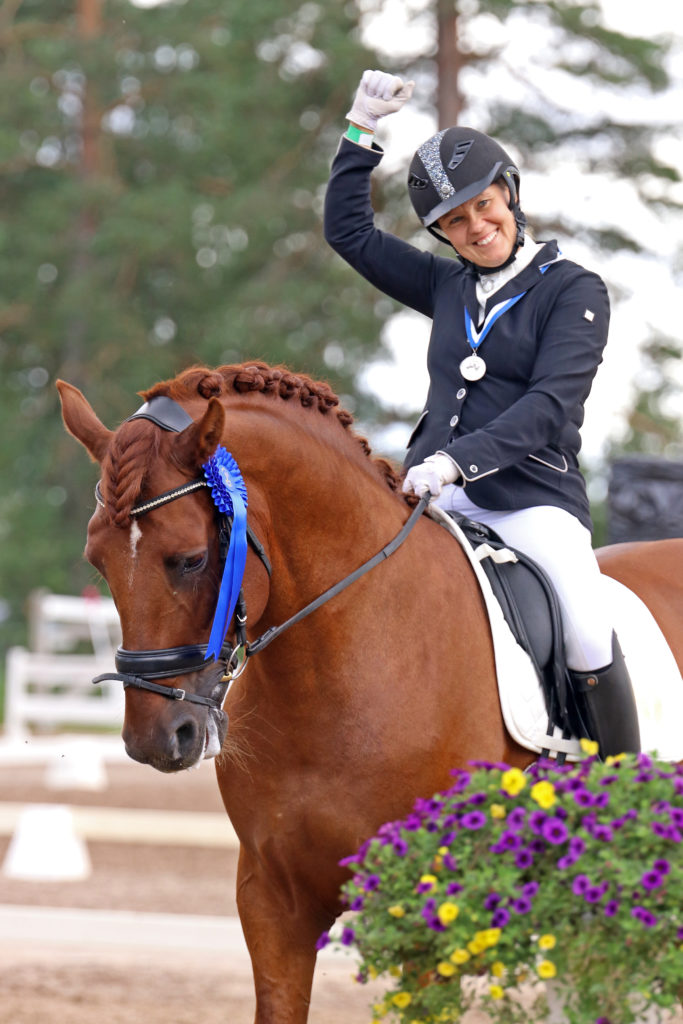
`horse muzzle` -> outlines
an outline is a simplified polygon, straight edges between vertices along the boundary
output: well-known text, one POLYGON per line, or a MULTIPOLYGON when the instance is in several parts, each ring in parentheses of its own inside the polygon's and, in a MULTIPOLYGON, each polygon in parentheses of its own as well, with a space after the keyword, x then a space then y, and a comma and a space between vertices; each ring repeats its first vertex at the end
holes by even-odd
POLYGON ((166 698, 174 703, 155 714, 151 723, 143 708, 132 708, 127 704, 123 733, 124 744, 130 757, 164 772, 176 772, 193 766, 203 759, 213 757, 220 753, 228 728, 228 716, 221 708, 234 674, 231 667, 235 653, 231 645, 226 643, 218 660, 206 662, 206 645, 189 645, 173 648, 131 651, 121 647, 117 650, 115 660, 117 672, 100 674, 93 681, 94 685, 109 680, 121 681, 125 689, 140 690, 166 698), (190 674, 197 675, 197 689, 203 685, 208 691, 203 694, 194 689, 176 687, 154 681, 190 674))

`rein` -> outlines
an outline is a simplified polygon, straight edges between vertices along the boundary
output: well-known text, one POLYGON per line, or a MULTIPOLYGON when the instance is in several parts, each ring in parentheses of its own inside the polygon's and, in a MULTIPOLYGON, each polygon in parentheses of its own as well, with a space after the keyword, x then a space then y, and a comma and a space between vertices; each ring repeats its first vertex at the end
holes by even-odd
MULTIPOLYGON (((114 657, 117 672, 100 674, 92 680, 95 685, 111 680, 123 682, 124 689, 129 687, 145 690, 174 700, 185 701, 221 710, 230 683, 239 676, 246 666, 248 658, 260 652, 292 626, 305 618, 374 568, 398 549, 410 533, 427 506, 431 495, 422 497, 397 535, 374 556, 278 626, 271 627, 250 644, 246 637, 247 615, 243 592, 240 588, 234 611, 236 645, 224 639, 213 659, 223 665, 223 674, 209 696, 188 692, 184 689, 162 685, 152 680, 192 673, 206 666, 210 644, 192 644, 169 648, 131 651, 119 646, 114 657)), ((154 399, 141 408, 131 419, 138 417, 148 418, 164 429, 179 431, 192 422, 183 409, 171 400, 154 399)), ((131 508, 130 517, 138 517, 203 488, 213 486, 205 478, 197 478, 131 508)), ((224 566, 234 518, 221 510, 217 515, 219 526, 220 560, 224 566)), ((272 569, 263 546, 247 523, 245 536, 271 577, 272 569)), ((105 508, 99 481, 95 489, 96 501, 101 508, 105 508)))

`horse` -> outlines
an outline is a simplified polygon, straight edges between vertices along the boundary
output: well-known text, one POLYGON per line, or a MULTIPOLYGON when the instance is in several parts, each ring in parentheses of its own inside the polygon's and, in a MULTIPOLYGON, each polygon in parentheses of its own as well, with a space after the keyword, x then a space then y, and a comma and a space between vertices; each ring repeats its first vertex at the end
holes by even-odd
MULTIPOLYGON (((386 459, 374 456, 327 384, 280 368, 259 363, 187 370, 140 393, 147 408, 165 398, 171 411, 156 422, 142 414, 107 430, 79 389, 58 381, 64 424, 100 466, 97 507, 89 522, 85 555, 109 585, 121 619, 126 703, 122 736, 129 756, 164 772, 176 772, 214 755, 221 797, 240 842, 237 884, 237 907, 253 966, 257 1024, 306 1024, 318 940, 343 910, 338 892, 349 871, 338 864, 384 823, 406 815, 418 796, 429 796, 451 784, 451 770, 479 758, 523 768, 535 757, 507 735, 498 702, 493 649, 484 604, 467 559, 447 532, 400 492, 401 476, 386 459), (224 650, 207 660, 207 643, 225 552, 215 504, 198 474, 221 444, 232 454, 246 485, 249 533, 241 601, 224 650), (344 579, 355 581, 321 603, 315 600, 344 579), (352 574, 366 562, 373 571, 352 574), (252 656, 234 660, 238 648, 252 656)), ((682 543, 649 547, 644 562, 658 566, 662 577, 634 574, 634 584, 648 604, 646 588, 681 579, 682 543)), ((663 627, 682 667, 681 588, 660 604, 663 627)), ((611 552, 607 571, 619 577, 619 557, 611 552)), ((639 549, 630 549, 628 565, 638 565, 639 549)))

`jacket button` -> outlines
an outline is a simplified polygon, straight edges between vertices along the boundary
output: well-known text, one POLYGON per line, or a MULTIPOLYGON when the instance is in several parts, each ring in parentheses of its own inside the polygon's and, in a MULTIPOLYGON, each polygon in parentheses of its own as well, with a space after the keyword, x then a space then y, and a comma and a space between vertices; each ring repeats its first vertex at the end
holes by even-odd
POLYGON ((478 472, 478 466, 473 464, 469 466, 470 473, 471 472, 475 474, 478 472))
POLYGON ((450 420, 450 427, 454 427, 458 424, 459 420, 459 416, 458 415, 454 415, 450 420))
POLYGON ((456 394, 456 400, 460 400, 464 399, 467 394, 467 392, 466 388, 462 387, 463 388, 459 388, 456 394))

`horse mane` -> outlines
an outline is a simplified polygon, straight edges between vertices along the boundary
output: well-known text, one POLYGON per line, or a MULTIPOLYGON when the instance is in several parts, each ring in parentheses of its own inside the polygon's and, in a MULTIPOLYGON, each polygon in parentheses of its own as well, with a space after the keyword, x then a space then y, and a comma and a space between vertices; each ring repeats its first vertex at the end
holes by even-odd
MULTIPOLYGON (((174 378, 160 382, 139 393, 145 401, 161 395, 180 401, 200 397, 205 399, 226 396, 233 392, 242 395, 253 393, 266 395, 313 409, 326 416, 332 415, 344 430, 349 431, 365 456, 371 459, 387 486, 394 492, 400 494, 401 475, 386 458, 373 456, 368 440, 352 430, 353 416, 340 406, 339 399, 326 382, 315 381, 305 374, 294 374, 283 367, 273 367, 261 362, 221 366, 215 369, 200 366, 190 367, 174 378)), ((102 464, 102 490, 107 512, 115 525, 122 527, 130 524, 130 511, 141 492, 148 466, 159 453, 159 434, 146 419, 138 419, 124 422, 115 433, 102 464)))

